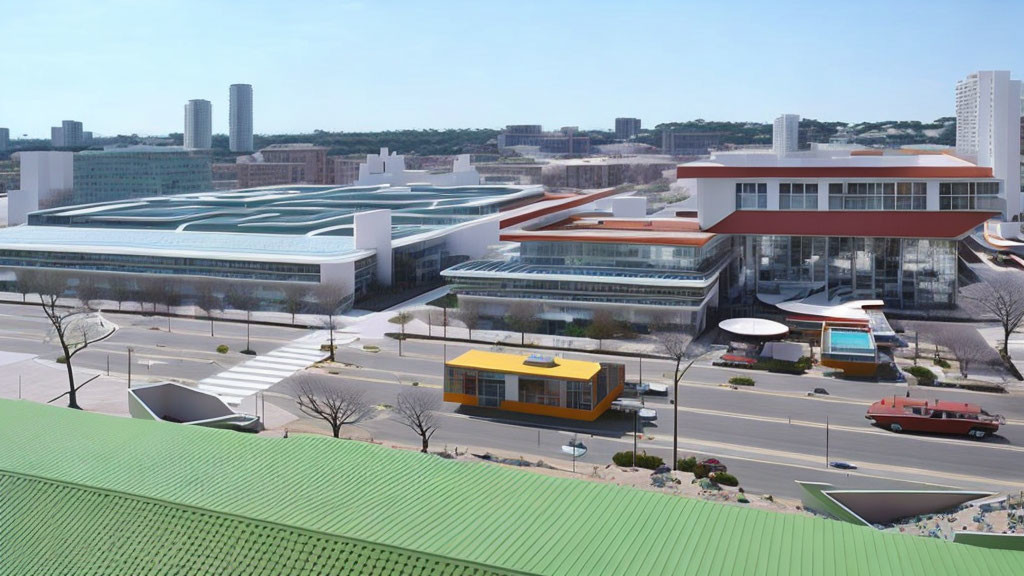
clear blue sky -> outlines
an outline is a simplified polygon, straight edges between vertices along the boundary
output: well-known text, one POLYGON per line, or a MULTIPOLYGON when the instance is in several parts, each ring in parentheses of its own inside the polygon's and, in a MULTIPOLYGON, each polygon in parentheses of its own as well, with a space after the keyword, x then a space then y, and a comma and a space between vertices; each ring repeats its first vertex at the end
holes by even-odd
POLYGON ((766 121, 785 111, 823 120, 933 119, 952 114, 955 81, 977 69, 1007 69, 1024 78, 1024 1, 791 1, 713 2, 509 1, 445 2, 258 0, 90 1, 0 0, 0 126, 10 127, 13 136, 49 137, 49 127, 64 119, 78 119, 97 134, 161 134, 182 130, 184 102, 194 97, 213 101, 214 132, 227 132, 228 86, 237 82, 254 84, 255 130, 259 133, 306 132, 316 129, 353 131, 407 128, 495 127, 514 122, 610 129, 615 116, 639 116, 646 125, 693 118, 766 121))

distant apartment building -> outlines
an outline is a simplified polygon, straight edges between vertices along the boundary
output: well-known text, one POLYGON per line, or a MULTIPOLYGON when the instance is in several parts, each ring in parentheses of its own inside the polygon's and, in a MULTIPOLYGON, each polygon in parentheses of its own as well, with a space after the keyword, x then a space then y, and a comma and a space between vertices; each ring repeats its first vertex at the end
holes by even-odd
POLYGON ((6 151, 10 148, 9 133, 9 128, 0 128, 0 152, 6 151))
POLYGON ((540 153, 564 155, 577 155, 590 154, 590 140, 589 136, 578 134, 578 127, 563 127, 557 132, 543 132, 541 125, 508 125, 503 133, 498 135, 498 149, 504 149, 519 146, 539 147, 540 153))
POLYGON ((237 164, 238 188, 249 188, 287 184, 310 183, 306 175, 306 164, 299 162, 251 162, 237 164))
POLYGON ((253 109, 252 86, 248 84, 232 84, 230 88, 229 121, 229 147, 231 152, 253 152, 253 109))
POLYGON ((80 147, 86 145, 82 122, 71 120, 63 120, 61 126, 57 127, 51 127, 51 146, 55 148, 69 148, 80 147))
POLYGON ((76 154, 73 161, 74 177, 73 193, 69 203, 82 204, 127 199, 211 191, 213 187, 212 180, 211 160, 208 154, 187 151, 183 147, 137 146, 112 146, 100 151, 86 151, 76 154))
MULTIPOLYGON (((1021 180, 1020 168, 1021 114, 1021 81, 1011 79, 1009 71, 979 71, 958 82, 956 89, 956 116, 957 120, 956 147, 957 154, 972 160, 978 165, 993 168, 993 177, 1004 181, 1007 190, 1020 190, 1021 180)), ((1012 200, 1008 191, 1007 198, 1010 215, 1018 214, 1021 209, 1018 193, 1012 200)))
POLYGON ((709 154, 711 150, 719 146, 721 134, 712 132, 677 132, 669 130, 662 130, 662 150, 664 154, 679 156, 704 156, 709 154))
POLYGON ((487 162, 474 164, 474 167, 481 176, 481 182, 487 184, 505 183, 522 184, 541 184, 543 180, 542 174, 543 164, 536 163, 510 162, 487 162))
POLYGON ((199 150, 212 148, 212 106, 208 100, 192 99, 185 105, 184 148, 188 150, 199 150))
POLYGON ((327 184, 328 169, 327 164, 327 148, 306 143, 294 143, 290 144, 274 144, 261 150, 260 154, 266 163, 297 163, 303 165, 305 183, 313 184, 327 184))
POLYGON ((638 135, 641 129, 641 120, 638 118, 632 118, 624 117, 624 118, 615 118, 615 129, 616 139, 623 140, 628 140, 638 135))
POLYGON ((797 151, 799 143, 799 115, 793 114, 783 114, 775 119, 773 125, 773 153, 780 155, 786 155, 797 151))
POLYGON ((565 185, 570 188, 588 189, 597 188, 605 188, 617 186, 626 182, 627 175, 629 170, 629 165, 622 163, 597 163, 573 162, 565 166, 565 185))
POLYGON ((504 132, 500 133, 497 138, 499 149, 502 149, 517 146, 539 146, 539 142, 542 135, 542 125, 507 125, 504 132))
POLYGON ((234 162, 226 162, 224 163, 213 163, 211 167, 212 171, 212 182, 214 190, 230 190, 239 188, 238 179, 238 164, 234 162))
POLYGON ((341 157, 329 157, 332 168, 332 179, 334 184, 339 185, 352 185, 359 179, 359 167, 363 160, 358 159, 341 157))

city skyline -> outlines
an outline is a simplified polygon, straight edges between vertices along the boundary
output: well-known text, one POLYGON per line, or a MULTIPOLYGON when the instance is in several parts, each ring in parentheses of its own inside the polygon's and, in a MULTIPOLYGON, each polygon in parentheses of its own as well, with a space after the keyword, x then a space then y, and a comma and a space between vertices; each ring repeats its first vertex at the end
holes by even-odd
POLYGON ((228 134, 228 85, 252 83, 261 93, 253 112, 261 134, 331 131, 370 131, 409 128, 499 127, 516 122, 612 130, 615 116, 639 117, 645 126, 693 118, 766 122, 782 113, 833 121, 930 120, 955 113, 950 87, 974 69, 1024 70, 1024 57, 1012 44, 1014 23, 1024 17, 1024 7, 991 2, 965 13, 953 2, 935 2, 926 10, 887 6, 887 18, 878 18, 880 3, 821 7, 784 3, 767 8, 751 3, 725 14, 713 7, 658 2, 624 8, 614 2, 496 6, 455 3, 448 11, 404 2, 324 5, 310 1, 286 8, 265 3, 246 13, 227 3, 137 6, 111 2, 97 3, 87 11, 63 1, 6 6, 0 32, 9 40, 10 72, 23 89, 0 94, 0 124, 11 128, 12 137, 46 138, 56 118, 77 118, 103 135, 130 133, 153 135, 181 132, 180 105, 190 99, 209 99, 214 107, 213 133, 228 134), (234 21, 250 35, 215 43, 224 21, 234 21), (988 33, 965 45, 932 40, 956 37, 964 30, 985 29, 988 33), (892 22, 912 23, 920 34, 891 34, 892 22), (332 58, 344 58, 346 74, 323 72, 332 58), (163 36, 180 38, 173 44, 152 41, 163 36), (772 31, 800 30, 787 36, 772 31), (390 35, 402 42, 381 42, 390 35), (182 62, 204 62, 200 68, 182 62))

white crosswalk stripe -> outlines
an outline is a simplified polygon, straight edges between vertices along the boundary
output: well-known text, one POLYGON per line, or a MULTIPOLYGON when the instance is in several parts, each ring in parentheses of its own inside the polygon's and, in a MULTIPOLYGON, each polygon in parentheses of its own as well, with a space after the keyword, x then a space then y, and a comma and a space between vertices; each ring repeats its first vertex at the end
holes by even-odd
POLYGON ((245 397, 266 389, 292 374, 328 357, 328 353, 320 349, 321 344, 328 340, 328 334, 324 332, 317 332, 272 351, 265 355, 256 357, 216 375, 206 378, 198 383, 198 389, 217 395, 229 405, 238 405, 245 397))

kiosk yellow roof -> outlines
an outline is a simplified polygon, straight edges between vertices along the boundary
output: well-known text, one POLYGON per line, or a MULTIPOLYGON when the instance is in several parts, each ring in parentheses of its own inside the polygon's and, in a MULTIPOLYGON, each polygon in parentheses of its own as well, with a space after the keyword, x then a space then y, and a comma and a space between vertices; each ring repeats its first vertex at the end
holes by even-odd
POLYGON ((470 350, 456 358, 447 362, 447 366, 505 373, 538 376, 557 379, 582 380, 591 380, 600 370, 600 363, 594 362, 553 358, 554 366, 531 365, 527 363, 528 355, 507 354, 477 350, 470 350))

